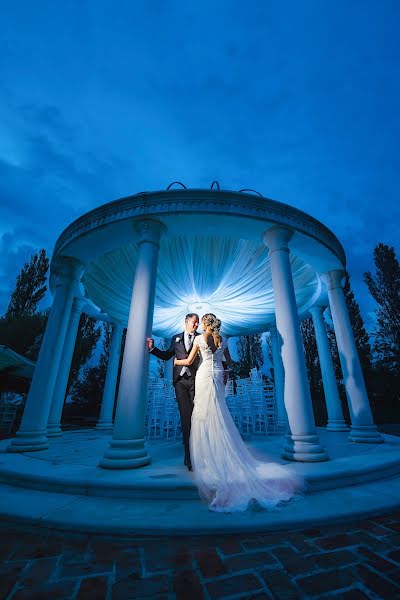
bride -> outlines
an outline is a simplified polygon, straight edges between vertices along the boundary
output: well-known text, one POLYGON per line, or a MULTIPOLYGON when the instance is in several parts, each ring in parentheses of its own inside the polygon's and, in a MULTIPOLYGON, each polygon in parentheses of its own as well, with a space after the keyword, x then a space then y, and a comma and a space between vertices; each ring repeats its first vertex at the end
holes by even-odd
POLYGON ((226 341, 219 334, 221 323, 211 312, 203 316, 201 320, 204 334, 195 337, 192 350, 187 359, 175 359, 174 365, 190 366, 200 353, 202 361, 196 376, 194 406, 191 423, 190 452, 194 472, 200 495, 209 505, 210 510, 218 512, 237 512, 259 507, 272 509, 282 502, 290 500, 301 487, 301 481, 283 467, 274 463, 262 463, 255 459, 245 445, 232 419, 225 402, 225 391, 223 379, 224 371, 222 363, 223 357, 228 364, 232 363, 226 341))

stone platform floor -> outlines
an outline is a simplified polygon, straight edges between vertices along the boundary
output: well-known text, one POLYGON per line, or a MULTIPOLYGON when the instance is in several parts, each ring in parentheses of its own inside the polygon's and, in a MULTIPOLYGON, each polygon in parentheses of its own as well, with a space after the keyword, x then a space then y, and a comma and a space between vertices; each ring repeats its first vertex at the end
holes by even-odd
MULTIPOLYGON (((11 516, 15 511, 13 495, 2 494, 1 502, 10 506, 8 515, 4 511, 0 523, 0 598, 5 600, 58 599, 90 600, 151 599, 205 600, 246 598, 309 599, 400 599, 400 510, 396 508, 380 515, 357 516, 362 493, 349 493, 353 488, 322 492, 309 496, 320 500, 314 505, 299 502, 281 513, 289 515, 303 506, 307 509, 307 522, 302 516, 302 525, 294 523, 283 532, 283 522, 271 520, 264 531, 243 531, 231 534, 216 531, 205 535, 183 534, 146 535, 119 529, 115 535, 111 526, 106 533, 61 531, 43 518, 35 522, 14 521, 11 516), (317 509, 322 510, 328 497, 337 516, 345 507, 346 523, 320 521, 317 509)), ((377 507, 391 485, 391 497, 395 498, 394 480, 398 478, 363 485, 368 503, 377 507)), ((21 500, 25 511, 36 510, 32 504, 35 494, 38 499, 44 493, 31 490, 21 500)), ((197 501, 187 504, 195 521, 203 509, 197 501)), ((357 451, 368 455, 373 450, 357 446, 357 451)), ((91 507, 109 500, 97 497, 91 507)), ((70 460, 80 462, 75 452, 70 460)), ((400 492, 396 501, 400 508, 400 492)))
POLYGON ((346 524, 311 528, 296 531, 254 534, 172 537, 136 537, 130 539, 73 534, 62 534, 47 530, 36 531, 4 524, 0 525, 1 544, 0 549, 0 597, 6 600, 30 600, 71 599, 78 600, 169 599, 188 600, 240 599, 298 599, 318 598, 352 600, 400 599, 400 511, 371 519, 346 524))
MULTIPOLYGON (((331 460, 321 463, 289 463, 284 467, 305 478, 306 493, 274 511, 248 511, 244 513, 222 515, 209 511, 207 505, 200 502, 193 475, 182 465, 182 442, 171 440, 156 440, 148 443, 153 463, 142 469, 116 471, 101 469, 97 466, 110 439, 110 432, 84 430, 66 432, 62 437, 52 439, 48 450, 22 454, 6 452, 8 440, 0 441, 0 520, 66 531, 100 535, 195 535, 292 530, 372 517, 400 509, 400 437, 386 435, 384 444, 356 444, 349 442, 347 433, 334 433, 319 430, 321 441, 327 448, 331 460)), ((282 436, 261 437, 246 441, 252 452, 264 460, 285 463, 280 456, 283 440, 282 436)))

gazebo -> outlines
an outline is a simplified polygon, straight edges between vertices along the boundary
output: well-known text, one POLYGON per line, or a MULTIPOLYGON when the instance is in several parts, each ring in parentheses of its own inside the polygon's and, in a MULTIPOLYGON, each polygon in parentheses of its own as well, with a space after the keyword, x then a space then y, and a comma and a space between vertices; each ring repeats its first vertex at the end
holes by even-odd
POLYGON ((311 314, 315 328, 328 414, 327 431, 346 431, 324 320, 324 310, 330 305, 351 420, 350 441, 373 443, 384 441, 373 421, 342 287, 345 264, 345 253, 339 241, 329 229, 311 216, 288 205, 264 197, 250 190, 188 189, 181 185, 163 191, 143 192, 102 205, 83 215, 66 228, 57 240, 52 258, 50 284, 54 298, 20 428, 7 451, 24 453, 46 449, 52 436, 61 436, 60 419, 80 314, 83 310, 113 324, 110 358, 98 428, 113 428, 112 439, 98 465, 106 469, 128 469, 146 466, 151 461, 144 438, 149 358, 145 338, 152 334, 166 338, 180 330, 186 312, 214 312, 222 321, 222 335, 232 336, 269 330, 271 334, 278 415, 288 426, 281 454, 285 459, 302 462, 320 462, 330 458, 320 441, 315 425, 300 331, 300 320, 311 314), (121 339, 124 326, 127 331, 114 425, 112 419, 121 339))

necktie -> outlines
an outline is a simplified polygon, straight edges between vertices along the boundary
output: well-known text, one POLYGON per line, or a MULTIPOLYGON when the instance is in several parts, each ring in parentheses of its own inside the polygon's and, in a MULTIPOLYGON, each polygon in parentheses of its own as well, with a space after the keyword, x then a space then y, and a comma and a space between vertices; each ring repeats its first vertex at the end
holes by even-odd
POLYGON ((189 349, 192 343, 192 335, 194 334, 189 333, 188 336, 188 349, 189 349))

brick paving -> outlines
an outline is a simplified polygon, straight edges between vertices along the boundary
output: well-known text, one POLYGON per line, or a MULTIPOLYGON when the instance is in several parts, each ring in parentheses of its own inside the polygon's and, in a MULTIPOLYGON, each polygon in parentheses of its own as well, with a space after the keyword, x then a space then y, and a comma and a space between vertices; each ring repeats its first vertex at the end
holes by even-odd
POLYGON ((132 598, 194 600, 200 599, 211 600, 222 598, 271 599, 321 598, 350 600, 365 599, 400 599, 400 512, 343 525, 321 527, 290 532, 186 537, 140 537, 128 539, 83 535, 13 527, 4 523, 0 525, 0 598, 8 600, 36 599, 119 600, 132 598))

